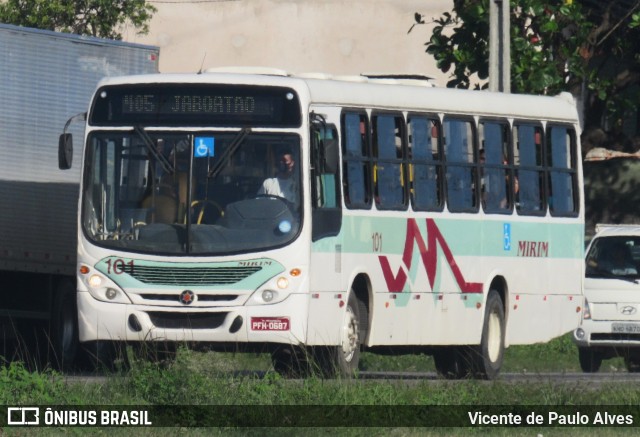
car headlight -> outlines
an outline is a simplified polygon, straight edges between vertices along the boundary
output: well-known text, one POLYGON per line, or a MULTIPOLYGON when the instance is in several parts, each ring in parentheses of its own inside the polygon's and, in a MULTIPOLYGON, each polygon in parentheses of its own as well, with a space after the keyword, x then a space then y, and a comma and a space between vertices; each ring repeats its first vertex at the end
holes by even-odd
POLYGON ((584 303, 583 316, 583 320, 590 320, 591 318, 590 307, 588 302, 586 298, 585 297, 584 303))

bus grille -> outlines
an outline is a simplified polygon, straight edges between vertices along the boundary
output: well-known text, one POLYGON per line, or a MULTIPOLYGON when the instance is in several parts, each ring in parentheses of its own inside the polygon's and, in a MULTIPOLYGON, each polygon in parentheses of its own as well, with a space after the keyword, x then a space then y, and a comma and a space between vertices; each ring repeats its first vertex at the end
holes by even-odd
POLYGON ((227 312, 211 313, 180 313, 158 312, 148 312, 151 321, 157 328, 174 329, 215 329, 221 326, 224 322, 227 315, 227 312))
MULTIPOLYGON (((198 293, 197 298, 199 302, 231 302, 237 299, 239 295, 221 294, 206 294, 198 293)), ((180 302, 180 294, 160 294, 142 293, 138 295, 145 300, 150 300, 172 302, 180 302)))
POLYGON ((260 266, 242 267, 214 267, 210 268, 196 267, 168 267, 140 266, 136 265, 134 269, 128 268, 124 270, 137 280, 146 284, 162 285, 191 286, 206 286, 235 284, 261 270, 260 266))

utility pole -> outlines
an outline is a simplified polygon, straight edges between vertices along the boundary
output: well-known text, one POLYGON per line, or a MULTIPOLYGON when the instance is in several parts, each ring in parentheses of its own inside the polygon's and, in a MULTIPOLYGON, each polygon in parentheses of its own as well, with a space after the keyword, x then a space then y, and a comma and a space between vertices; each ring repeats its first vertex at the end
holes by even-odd
POLYGON ((489 90, 492 91, 509 93, 510 91, 510 13, 509 0, 490 0, 490 9, 489 60, 489 90))

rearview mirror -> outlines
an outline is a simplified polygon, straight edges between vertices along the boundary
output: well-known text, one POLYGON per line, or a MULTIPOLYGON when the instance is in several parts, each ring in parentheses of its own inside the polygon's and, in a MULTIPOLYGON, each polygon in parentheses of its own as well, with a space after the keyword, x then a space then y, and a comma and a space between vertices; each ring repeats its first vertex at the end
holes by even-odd
POLYGON ((59 168, 62 170, 66 170, 72 168, 73 150, 73 142, 71 133, 62 133, 59 138, 59 147, 58 154, 59 168))

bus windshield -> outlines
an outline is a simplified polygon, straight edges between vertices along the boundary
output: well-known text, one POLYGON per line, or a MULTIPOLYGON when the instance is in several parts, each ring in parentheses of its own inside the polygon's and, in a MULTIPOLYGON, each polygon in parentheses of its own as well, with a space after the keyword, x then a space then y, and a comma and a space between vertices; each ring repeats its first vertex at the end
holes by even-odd
POLYGON ((190 255, 225 254, 262 250, 287 244, 296 237, 301 225, 300 154, 300 137, 294 134, 272 133, 251 133, 249 129, 190 133, 173 131, 167 132, 148 131, 138 127, 132 131, 93 132, 88 138, 82 212, 82 226, 86 237, 102 246, 140 253, 190 255))

